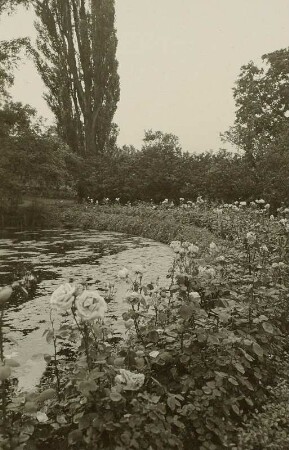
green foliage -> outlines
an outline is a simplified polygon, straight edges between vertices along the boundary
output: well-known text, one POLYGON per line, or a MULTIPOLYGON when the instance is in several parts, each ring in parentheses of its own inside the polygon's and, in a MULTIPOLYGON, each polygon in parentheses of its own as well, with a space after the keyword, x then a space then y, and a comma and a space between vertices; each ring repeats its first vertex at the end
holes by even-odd
POLYGON ((102 152, 108 139, 114 114, 119 97, 119 80, 117 72, 118 64, 115 57, 117 42, 114 24, 114 1, 85 2, 81 0, 63 1, 50 0, 33 2, 38 19, 37 28, 38 33, 37 42, 37 48, 30 48, 40 74, 49 91, 46 97, 48 104, 55 115, 60 135, 73 151, 86 159, 102 152))
POLYGON ((232 142, 247 153, 248 157, 255 158, 262 153, 264 146, 273 142, 286 130, 288 130, 288 123, 289 99, 288 95, 289 81, 288 77, 289 73, 289 49, 282 49, 262 56, 264 64, 260 69, 252 62, 241 68, 241 73, 234 89, 234 96, 237 109, 236 114, 235 125, 226 135, 227 139, 232 142))
MULTIPOLYGON (((12 102, 7 89, 14 83, 13 71, 21 58, 21 50, 28 47, 29 41, 25 38, 0 42, 0 144, 1 148, 0 159, 0 208, 2 213, 8 211, 14 213, 15 208, 19 203, 23 194, 28 193, 34 193, 41 194, 50 189, 54 191, 73 183, 71 174, 74 174, 79 163, 77 157, 72 155, 68 148, 52 130, 45 130, 40 121, 36 119, 36 111, 28 105, 12 102)), ((10 11, 19 4, 24 4, 28 2, 15 0, 16 1, 2 1, 0 5, 0 13, 4 11, 10 11)))
POLYGON ((182 179, 180 171, 180 167, 181 149, 177 137, 171 134, 150 131, 145 133, 144 144, 141 152, 137 161, 136 174, 136 178, 141 181, 139 189, 139 198, 148 201, 152 199, 157 202, 162 200, 167 197, 174 198, 180 190, 182 179))
MULTIPOLYGON (((6 89, 13 84, 13 70, 17 65, 20 59, 20 52, 26 47, 28 43, 28 39, 24 38, 19 38, 8 41, 0 40, 0 106, 2 105, 2 101, 10 97, 6 89)), ((28 4, 27 0, 0 0, 0 15, 6 13, 12 12, 18 5, 26 5, 28 4)))
POLYGON ((140 151, 128 151, 127 146, 87 163, 92 173, 87 182, 82 184, 81 197, 89 197, 97 199, 120 197, 123 202, 139 200, 159 202, 167 198, 178 202, 180 198, 194 200, 201 195, 213 201, 231 202, 235 200, 252 200, 258 197, 264 197, 276 208, 289 200, 289 187, 288 168, 289 162, 288 141, 289 124, 288 109, 288 49, 283 49, 263 56, 264 66, 259 68, 251 62, 242 68, 234 90, 234 96, 236 104, 236 117, 234 126, 223 136, 224 140, 234 144, 242 153, 235 154, 221 150, 215 153, 190 154, 182 152, 177 137, 171 134, 148 130, 145 134, 144 143, 140 151))
MULTIPOLYGON (((186 239, 184 240, 200 239, 204 242, 203 246, 207 244, 213 239, 212 233, 204 229, 199 228, 194 224, 195 216, 184 211, 184 209, 168 209, 164 207, 158 207, 141 203, 136 206, 123 206, 116 204, 111 206, 85 205, 80 205, 70 204, 69 209, 65 203, 57 202, 52 202, 54 203, 43 206, 43 210, 47 212, 47 216, 51 219, 46 225, 55 226, 75 227, 75 224, 84 229, 111 230, 130 234, 139 235, 167 243, 175 239, 186 239)), ((199 222, 196 217, 196 223, 199 222)))
MULTIPOLYGON (((145 282, 145 272, 141 266, 136 266, 130 271, 123 269, 118 273, 129 285, 124 300, 128 307, 123 316, 126 333, 122 342, 114 344, 114 321, 104 318, 105 304, 97 292, 84 290, 85 286, 67 284, 58 288, 51 297, 51 304, 67 310, 65 321, 56 329, 53 317, 57 312, 51 313, 51 328, 45 332, 46 341, 52 345, 51 355, 45 355, 46 361, 51 363, 54 376, 45 390, 13 397, 7 406, 6 421, 13 424, 13 436, 6 430, 4 448, 107 449, 215 449, 234 448, 247 449, 286 448, 288 417, 288 342, 288 222, 285 209, 279 210, 280 217, 271 219, 262 201, 251 207, 224 208, 221 214, 200 201, 195 208, 207 223, 211 222, 217 233, 226 230, 230 240, 201 241, 189 242, 183 239, 170 243, 175 257, 168 274, 167 286, 145 282), (73 342, 78 349, 76 360, 59 361, 57 349, 61 340, 73 342), (86 294, 96 298, 96 310, 91 302, 86 302, 86 294), (87 308, 89 314, 83 312, 82 307, 87 308)), ((135 217, 141 213, 148 215, 149 207, 141 205, 137 208, 116 206, 89 209, 91 214, 99 215, 102 208, 109 210, 115 209, 115 216, 135 217)), ((161 223, 170 213, 172 223, 188 208, 169 209, 163 205, 159 210, 151 209, 161 223)), ((13 367, 3 372, 6 382, 13 367)), ((183 219, 185 225, 190 216, 184 214, 183 219)))
POLYGON ((243 450, 253 450, 260 449, 264 450, 271 449, 273 450, 286 449, 288 445, 289 433, 288 435, 289 423, 289 405, 288 384, 282 383, 276 387, 272 393, 272 400, 262 408, 261 411, 257 412, 248 420, 244 424, 244 428, 240 429, 240 433, 238 439, 238 449, 243 450))
MULTIPOLYGON (((9 96, 7 90, 7 88, 13 84, 13 70, 17 65, 20 59, 20 52, 27 44, 27 39, 23 38, 24 39, 16 39, 8 41, 0 41, 0 106, 4 97, 6 100, 9 96)), ((1 14, 1 7, 0 12, 1 14)))
POLYGON ((67 147, 51 130, 43 130, 37 122, 35 124, 35 111, 27 105, 24 106, 20 103, 15 103, 7 101, 0 110, 0 140, 1 144, 0 165, 0 186, 1 208, 16 207, 24 193, 36 193, 40 195, 50 189, 54 190, 63 186, 71 184, 72 180, 70 175, 73 166, 77 164, 76 157, 73 156, 67 147))
POLYGON ((18 5, 22 5, 27 6, 28 4, 28 0, 0 0, 0 14, 2 13, 9 12, 13 11, 18 5))
POLYGON ((223 138, 237 146, 243 152, 254 181, 256 195, 268 195, 271 202, 283 199, 288 199, 288 175, 285 171, 288 165, 289 98, 288 94, 289 84, 289 49, 285 48, 262 56, 263 66, 259 68, 252 62, 242 67, 241 72, 234 89, 234 95, 236 106, 236 117, 234 125, 224 134, 223 138))
POLYGON ((122 203, 135 200, 160 202, 167 198, 177 203, 183 198, 195 201, 199 194, 212 201, 218 201, 231 202, 235 200, 251 200, 262 196, 275 207, 289 200, 288 159, 288 140, 284 133, 268 146, 263 148, 262 159, 258 158, 258 178, 247 157, 230 153, 224 150, 214 153, 190 154, 182 152, 177 137, 167 133, 147 131, 145 135, 144 143, 140 151, 132 147, 124 147, 118 150, 114 143, 105 154, 87 160, 83 165, 82 172, 86 173, 85 179, 81 178, 81 187, 78 191, 80 199, 89 197, 100 201, 107 197, 111 199, 120 198, 122 203))

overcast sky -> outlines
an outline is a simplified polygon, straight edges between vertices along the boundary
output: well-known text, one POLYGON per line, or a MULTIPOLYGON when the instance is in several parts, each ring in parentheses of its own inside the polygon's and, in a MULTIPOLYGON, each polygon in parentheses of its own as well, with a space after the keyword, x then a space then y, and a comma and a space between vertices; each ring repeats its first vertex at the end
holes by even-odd
MULTIPOLYGON (((289 46, 289 0, 116 0, 116 25, 119 44, 117 53, 121 86, 121 98, 115 120, 120 128, 119 145, 130 144, 140 147, 145 129, 159 130, 176 134, 180 139, 183 149, 190 152, 199 152, 211 149, 216 150, 222 145, 218 134, 227 130, 234 120, 234 103, 232 95, 232 88, 242 66, 251 60, 258 62, 261 55, 289 46)), ((32 63, 25 63, 18 71, 12 92, 14 99, 30 104, 36 108, 40 114, 52 121, 52 116, 42 97, 44 87, 32 63)), ((32 14, 23 10, 11 17, 3 17, 0 23, 0 39, 34 35, 32 14)))

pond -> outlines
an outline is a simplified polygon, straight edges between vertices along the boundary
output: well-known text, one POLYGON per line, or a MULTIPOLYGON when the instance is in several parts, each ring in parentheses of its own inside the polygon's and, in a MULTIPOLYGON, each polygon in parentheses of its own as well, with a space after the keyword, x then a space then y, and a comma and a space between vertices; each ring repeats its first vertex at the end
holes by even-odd
POLYGON ((15 369, 15 375, 19 379, 18 388, 22 390, 30 390, 38 384, 46 368, 46 363, 42 354, 53 354, 52 345, 46 343, 43 333, 49 326, 50 322, 49 316, 50 312, 49 302, 52 292, 62 283, 73 279, 76 282, 86 282, 91 289, 95 288, 100 291, 104 289, 106 283, 114 283, 116 291, 114 298, 108 305, 109 316, 116 319, 116 332, 121 334, 124 330, 123 326, 122 313, 127 310, 127 305, 123 301, 123 297, 129 286, 123 281, 117 279, 117 272, 124 267, 130 268, 137 264, 145 267, 144 282, 155 282, 158 278, 163 286, 166 282, 166 275, 173 258, 173 252, 168 246, 145 238, 133 237, 119 233, 75 230, 44 230, 35 232, 22 232, 8 231, 0 233, 0 287, 12 283, 14 274, 20 274, 27 270, 32 270, 37 276, 38 281, 36 291, 26 299, 12 298, 6 308, 4 321, 10 338, 15 342, 11 344, 5 343, 5 355, 12 355, 21 365, 15 369))

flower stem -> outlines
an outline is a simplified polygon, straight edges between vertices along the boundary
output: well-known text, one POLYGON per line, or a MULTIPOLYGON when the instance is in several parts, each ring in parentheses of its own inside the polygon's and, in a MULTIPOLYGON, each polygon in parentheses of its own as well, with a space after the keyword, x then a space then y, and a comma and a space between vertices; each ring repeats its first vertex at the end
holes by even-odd
MULTIPOLYGON (((4 437, 6 435, 10 436, 8 432, 7 421, 7 408, 6 410, 7 404, 7 380, 2 380, 1 386, 2 408, 2 424, 4 437)), ((0 355, 1 363, 4 364, 4 348, 3 329, 3 324, 4 310, 5 309, 1 308, 0 319, 0 355)))
POLYGON ((54 322, 52 315, 52 310, 50 310, 50 322, 52 327, 53 335, 53 340, 54 354, 53 358, 54 366, 54 371, 56 379, 56 387, 58 400, 60 400, 60 393, 61 389, 60 378, 59 366, 57 356, 57 338, 55 333, 54 322))
POLYGON ((2 364, 4 361, 4 352, 3 331, 2 326, 3 328, 3 323, 4 311, 1 307, 0 320, 0 357, 2 364))
POLYGON ((87 362, 87 364, 89 371, 90 371, 92 367, 90 354, 89 351, 89 340, 88 342, 89 336, 89 332, 86 324, 83 325, 83 328, 78 321, 76 316, 75 311, 73 308, 71 308, 72 314, 76 324, 79 331, 82 336, 84 344, 85 353, 87 362))
POLYGON ((92 364, 89 349, 89 331, 86 323, 84 323, 83 330, 83 335, 85 350, 86 357, 88 369, 90 371, 92 368, 92 364))

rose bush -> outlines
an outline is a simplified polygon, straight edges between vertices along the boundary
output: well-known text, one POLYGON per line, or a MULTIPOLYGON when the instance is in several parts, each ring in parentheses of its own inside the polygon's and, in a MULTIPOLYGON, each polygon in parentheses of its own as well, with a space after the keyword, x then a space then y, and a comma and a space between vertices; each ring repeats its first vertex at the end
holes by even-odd
MULTIPOLYGON (((139 271, 130 280, 126 297, 127 310, 123 315, 126 330, 124 340, 116 341, 110 321, 90 319, 96 310, 103 317, 102 303, 76 291, 72 310, 78 322, 71 324, 64 323, 56 332, 45 335, 49 342, 57 337, 79 343, 76 360, 65 360, 59 371, 62 376, 60 398, 44 391, 16 398, 9 406, 9 419, 13 425, 13 444, 15 448, 96 449, 159 449, 210 450, 264 448, 285 448, 288 436, 289 416, 285 402, 288 398, 288 263, 288 237, 286 233, 288 222, 283 210, 279 212, 279 217, 271 219, 263 202, 258 201, 251 205, 218 205, 219 213, 202 199, 195 205, 170 209, 172 222, 176 216, 188 225, 199 220, 219 236, 227 236, 226 240, 213 237, 191 243, 180 234, 174 235, 171 247, 176 254, 165 286, 146 282, 145 275, 139 271), (79 298, 83 299, 82 306, 89 320, 79 320, 78 306, 79 298), (281 401, 274 399, 278 386, 282 386, 281 401), (46 414, 44 423, 37 420, 42 414, 46 414)), ((164 205, 153 211, 162 218, 164 205)), ((145 213, 149 209, 141 206, 145 213)), ((52 381, 56 384, 56 374, 52 381)))

